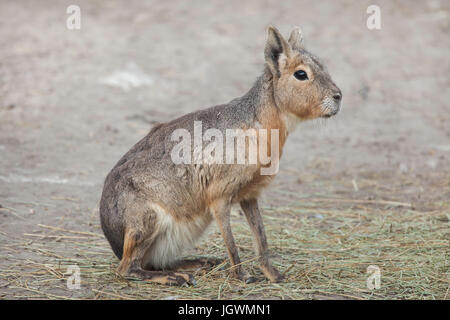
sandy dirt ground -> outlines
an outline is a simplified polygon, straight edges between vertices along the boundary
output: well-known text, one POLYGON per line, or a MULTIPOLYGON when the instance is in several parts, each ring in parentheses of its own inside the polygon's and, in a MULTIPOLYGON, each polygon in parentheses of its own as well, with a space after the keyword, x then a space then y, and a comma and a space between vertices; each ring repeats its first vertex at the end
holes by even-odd
MULTIPOLYGON (((280 173, 262 197, 263 206, 288 206, 293 199, 322 197, 367 201, 392 201, 409 204, 414 211, 448 214, 450 191, 450 98, 449 83, 450 30, 448 1, 376 1, 381 9, 381 30, 368 30, 366 8, 372 1, 134 1, 21 1, 2 1, 0 8, 0 270, 26 269, 28 263, 49 263, 55 258, 42 251, 9 248, 8 244, 20 241, 31 246, 34 241, 57 241, 61 239, 35 236, 54 231, 46 226, 99 234, 98 204, 105 176, 122 155, 150 130, 154 123, 169 120, 192 111, 227 102, 245 93, 263 69, 263 53, 267 25, 274 24, 286 35, 296 24, 302 27, 308 49, 320 57, 343 92, 343 109, 337 117, 325 121, 304 123, 289 137, 281 163, 280 173), (75 2, 81 7, 81 30, 68 30, 66 7, 75 2)), ((20 298, 31 292, 14 283, 14 276, 1 276, 0 281, 0 298, 20 298)), ((91 292, 81 290, 70 294, 75 297, 93 297, 91 292)), ((64 295, 49 285, 37 289, 64 295)), ((69 257, 73 248, 68 240, 65 253, 69 257)), ((109 251, 108 244, 102 238, 98 245, 109 251)), ((449 234, 448 219, 441 222, 449 234)))

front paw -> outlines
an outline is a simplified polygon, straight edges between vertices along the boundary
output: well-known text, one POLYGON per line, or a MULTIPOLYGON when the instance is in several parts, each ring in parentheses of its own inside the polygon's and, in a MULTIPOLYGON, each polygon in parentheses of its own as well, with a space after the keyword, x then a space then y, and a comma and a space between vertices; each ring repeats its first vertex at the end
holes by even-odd
POLYGON ((246 270, 242 269, 240 271, 236 273, 236 278, 237 278, 242 281, 248 284, 252 283, 257 282, 257 278, 253 276, 250 275, 246 270))
POLYGON ((271 282, 276 283, 281 282, 285 280, 284 276, 279 273, 277 274, 275 274, 270 277, 268 277, 271 282))
POLYGON ((271 267, 262 267, 262 270, 264 274, 270 281, 274 283, 281 282, 284 280, 284 276, 276 269, 274 267, 270 266, 271 267))

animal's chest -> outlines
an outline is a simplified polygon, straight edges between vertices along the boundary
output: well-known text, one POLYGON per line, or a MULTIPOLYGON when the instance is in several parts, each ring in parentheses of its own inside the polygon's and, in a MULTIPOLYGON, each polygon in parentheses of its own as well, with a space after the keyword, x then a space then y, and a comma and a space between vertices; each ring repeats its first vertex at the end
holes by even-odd
POLYGON ((252 180, 251 180, 245 185, 240 189, 237 195, 233 200, 233 202, 239 202, 243 200, 257 198, 262 190, 269 185, 275 176, 273 175, 265 175, 255 174, 252 180))

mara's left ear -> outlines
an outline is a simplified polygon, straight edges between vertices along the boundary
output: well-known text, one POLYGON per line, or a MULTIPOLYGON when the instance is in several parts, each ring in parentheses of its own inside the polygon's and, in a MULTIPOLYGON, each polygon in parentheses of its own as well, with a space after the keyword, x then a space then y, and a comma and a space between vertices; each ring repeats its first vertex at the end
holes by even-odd
POLYGON ((288 41, 293 50, 297 50, 297 51, 304 48, 304 45, 302 32, 300 28, 299 27, 295 27, 293 31, 292 31, 288 41))
POLYGON ((281 59, 285 59, 291 57, 291 49, 289 45, 277 29, 273 26, 269 26, 268 31, 268 36, 264 51, 265 57, 266 62, 273 75, 279 77, 281 73, 280 66, 281 59))

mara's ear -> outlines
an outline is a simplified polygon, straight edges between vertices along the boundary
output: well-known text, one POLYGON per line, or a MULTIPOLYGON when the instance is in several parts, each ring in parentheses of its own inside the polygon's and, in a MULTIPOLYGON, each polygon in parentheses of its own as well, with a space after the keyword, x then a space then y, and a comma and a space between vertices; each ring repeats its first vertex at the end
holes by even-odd
POLYGON ((276 28, 272 26, 269 26, 268 31, 268 36, 264 52, 265 56, 265 60, 273 75, 280 77, 281 72, 280 67, 280 63, 281 59, 285 59, 291 57, 291 50, 289 45, 276 28))
POLYGON ((290 45, 293 50, 297 50, 303 49, 304 45, 303 40, 303 35, 301 30, 299 27, 295 27, 291 33, 291 34, 288 41, 290 45))

